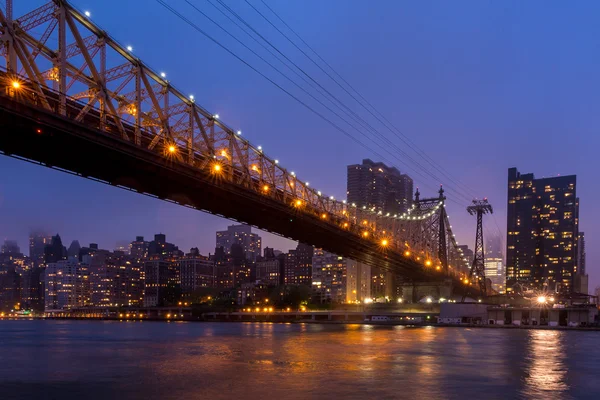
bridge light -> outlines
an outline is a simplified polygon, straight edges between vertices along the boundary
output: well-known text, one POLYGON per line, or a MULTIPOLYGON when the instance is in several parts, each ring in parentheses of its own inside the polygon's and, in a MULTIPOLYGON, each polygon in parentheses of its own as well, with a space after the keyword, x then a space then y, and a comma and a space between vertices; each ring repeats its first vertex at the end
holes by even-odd
POLYGON ((176 147, 174 145, 170 145, 168 148, 168 150, 170 153, 174 153, 176 151, 176 147))
POLYGON ((542 304, 546 303, 546 297, 544 296, 538 296, 537 299, 536 299, 539 304, 542 304))
POLYGON ((263 191, 265 192, 269 191, 269 187, 268 185, 264 185, 263 187, 263 191))
POLYGON ((550 302, 554 302, 555 300, 555 298, 554 297, 550 297, 549 300, 550 302))
POLYGON ((86 11, 85 10, 84 15, 89 18, 91 17, 91 13, 88 11, 86 11))
POLYGON ((347 228, 349 224, 347 222, 342 225, 344 226, 342 227, 347 228))
POLYGON ((219 115, 217 114, 216 114, 212 117, 215 119, 219 119, 219 115))
POLYGON ((437 267, 436 265, 436 270, 440 270, 441 268, 442 267, 438 265, 437 267))
POLYGON ((261 153, 262 151, 262 146, 259 145, 257 148, 261 153))
POLYGON ((325 213, 324 212, 321 216, 322 219, 326 219, 327 218, 327 214, 325 213))
POLYGON ((381 245, 384 247, 388 246, 389 243, 387 239, 383 239, 381 242, 381 245))
POLYGON ((20 89, 21 85, 18 81, 12 81, 12 87, 15 89, 20 89))
POLYGON ((166 78, 166 73, 165 72, 161 72, 160 75, 162 78, 166 78))
POLYGON ((397 301, 399 303, 403 303, 403 299, 402 298, 398 298, 397 301))
POLYGON ((432 301, 433 301, 431 297, 427 297, 426 302, 428 303, 432 303, 432 301))
POLYGON ((294 176, 296 175, 294 171, 290 171, 292 172, 290 173, 293 177, 294 176))
POLYGON ((227 157, 227 151, 224 149, 222 149, 220 154, 222 155, 220 156, 227 157))
POLYGON ((133 47, 131 46, 127 46, 127 50, 130 52, 134 51, 133 50, 133 47))
POLYGON ((194 101, 194 95, 189 95, 189 99, 193 101, 194 101))
POLYGON ((302 205, 302 201, 300 200, 296 200, 295 205, 297 207, 303 206, 302 205))
POLYGON ((258 169, 257 165, 252 165, 251 168, 253 171, 258 171, 258 169))
POLYGON ((363 235, 363 237, 367 238, 369 236, 369 232, 368 231, 364 231, 362 235, 363 235))
POLYGON ((276 159, 274 162, 276 163, 274 164, 278 164, 279 162, 280 161, 276 159))
POLYGON ((464 283, 467 284, 469 284, 469 280, 468 279, 464 279, 464 283))
POLYGON ((425 263, 426 266, 431 266, 432 264, 433 263, 429 260, 428 259, 425 263))
POLYGON ((214 164, 213 169, 214 171, 218 173, 219 172, 221 171, 221 165, 219 164, 214 164))
POLYGON ((317 191, 317 195, 320 196, 322 195, 321 191, 317 191))

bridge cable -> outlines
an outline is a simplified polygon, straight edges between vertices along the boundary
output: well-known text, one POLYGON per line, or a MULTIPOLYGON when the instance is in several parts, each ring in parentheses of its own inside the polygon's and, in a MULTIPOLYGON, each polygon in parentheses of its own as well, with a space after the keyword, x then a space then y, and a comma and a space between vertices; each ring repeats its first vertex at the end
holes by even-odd
MULTIPOLYGON (((313 85, 301 76, 277 56, 267 49, 266 50, 289 69, 290 69, 305 82, 309 84, 314 89, 331 103, 359 124, 364 128, 371 131, 383 141, 417 165, 424 172, 437 181, 440 181, 439 177, 434 175, 411 157, 400 148, 362 118, 355 113, 342 102, 285 55, 234 11, 221 0, 217 0, 220 4, 280 54, 341 105, 336 105, 313 85)), ((316 99, 303 88, 279 71, 255 52, 249 48, 225 29, 188 1, 186 0, 189 5, 227 33, 258 57, 275 69, 287 79, 297 86, 311 97, 323 105, 320 101, 316 99)), ((218 8, 217 8, 210 0, 206 0, 223 14, 239 28, 264 48, 266 47, 260 43, 244 29, 218 8)), ((391 155, 407 167, 422 177, 428 179, 418 170, 410 166, 403 160, 394 155, 391 155)), ((457 191, 452 187, 448 187, 448 189, 455 192, 467 201, 471 201, 473 199, 462 192, 457 191)), ((391 154, 390 150, 368 138, 382 149, 391 154)), ((364 135, 364 133, 344 119, 344 121, 360 133, 364 135)), ((341 118, 336 112, 335 115, 341 118)), ((329 111, 333 111, 325 106, 329 111)))
MULTIPOLYGON (((395 158, 400 162, 420 176, 428 180, 418 169, 414 169, 403 160, 375 141, 371 138, 367 136, 360 130, 318 99, 280 70, 251 48, 205 13, 186 0, 189 5, 252 53, 317 102, 335 115, 355 130, 395 158)), ((407 154, 369 124, 361 118, 357 119, 354 113, 345 110, 324 95, 313 85, 267 48, 258 41, 242 27, 216 6, 210 0, 206 0, 252 39, 260 45, 280 62, 294 73, 345 114, 366 129, 371 131, 383 140, 390 146, 395 147, 397 151, 405 155, 410 158, 407 154)), ((423 170, 427 174, 434 179, 439 179, 417 163, 423 170)), ((468 201, 472 200, 461 193, 457 192, 458 194, 463 196, 468 201)), ((289 60, 286 56, 281 53, 285 58, 289 60)), ((449 190, 454 190, 450 186, 449 190)), ((232 9, 229 11, 235 13, 232 9)), ((253 29, 252 27, 247 24, 246 25, 253 29)), ((389 160, 382 158, 386 160, 389 164, 389 160)))
POLYGON ((439 172, 452 182, 469 194, 470 198, 476 197, 473 190, 458 179, 453 177, 450 173, 445 171, 442 166, 429 156, 398 128, 394 125, 365 98, 327 62, 293 29, 263 0, 261 2, 309 49, 336 75, 358 96, 364 101, 364 103, 359 100, 351 93, 334 77, 326 71, 309 55, 304 51, 291 39, 274 24, 269 19, 247 0, 244 1, 251 7, 272 26, 286 39, 342 89, 362 107, 366 110, 399 139, 439 172), (366 103, 379 117, 363 104, 366 103))

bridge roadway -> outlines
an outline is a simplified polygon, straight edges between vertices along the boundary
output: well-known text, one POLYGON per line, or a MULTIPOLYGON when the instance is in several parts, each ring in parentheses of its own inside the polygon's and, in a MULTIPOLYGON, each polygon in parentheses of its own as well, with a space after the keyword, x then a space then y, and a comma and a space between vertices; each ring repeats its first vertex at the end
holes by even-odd
POLYGON ((371 242, 362 240, 353 233, 337 228, 313 215, 307 214, 287 205, 212 176, 188 165, 174 160, 97 129, 34 106, 16 101, 2 92, 0 96, 0 151, 7 155, 32 161, 52 168, 65 170, 80 176, 142 193, 248 224, 280 235, 325 249, 330 252, 397 273, 408 279, 419 281, 439 281, 444 279, 443 275, 405 257, 398 252, 376 246, 371 242))

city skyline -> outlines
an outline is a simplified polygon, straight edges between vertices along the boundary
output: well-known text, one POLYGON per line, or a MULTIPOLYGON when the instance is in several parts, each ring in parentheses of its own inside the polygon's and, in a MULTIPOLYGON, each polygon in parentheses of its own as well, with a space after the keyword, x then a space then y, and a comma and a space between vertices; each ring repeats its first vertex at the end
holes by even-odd
MULTIPOLYGON (((352 82, 358 82, 369 97, 376 96, 385 116, 397 111, 393 121, 420 146, 462 180, 478 182, 477 195, 489 197, 497 211, 496 221, 505 236, 504 210, 506 169, 514 165, 542 176, 561 174, 578 174, 580 198, 591 199, 596 195, 591 174, 597 161, 590 152, 595 143, 589 126, 581 122, 577 126, 581 134, 569 136, 582 154, 553 157, 569 121, 592 121, 592 114, 574 104, 548 101, 543 92, 548 85, 566 98, 580 98, 586 104, 593 100, 581 86, 584 76, 588 85, 598 80, 586 67, 595 63, 586 49, 593 44, 588 34, 588 15, 577 8, 567 9, 567 14, 583 22, 563 33, 583 46, 574 49, 559 45, 551 50, 543 46, 556 43, 556 32, 544 27, 544 38, 534 34, 525 22, 535 10, 535 6, 525 5, 517 11, 514 3, 506 9, 506 18, 512 18, 514 28, 523 34, 519 40, 495 36, 503 21, 494 21, 484 25, 473 16, 497 11, 497 5, 480 5, 463 17, 442 5, 440 10, 453 15, 453 19, 424 18, 422 5, 391 5, 401 11, 395 13, 408 24, 390 24, 386 29, 400 37, 414 29, 416 20, 430 28, 415 37, 416 43, 427 43, 441 55, 455 48, 452 40, 459 40, 465 49, 480 50, 481 40, 495 39, 492 48, 500 54, 517 52, 535 45, 536 61, 530 65, 518 57, 495 65, 498 56, 487 50, 483 53, 487 74, 478 73, 471 63, 476 60, 467 54, 445 65, 444 72, 436 69, 439 59, 402 41, 398 44, 403 51, 413 55, 414 60, 390 57, 388 66, 370 63, 352 68, 343 62, 350 59, 351 49, 339 46, 341 35, 356 39, 352 42, 368 56, 387 47, 377 40, 377 30, 367 31, 360 38, 346 25, 307 24, 306 10, 296 4, 277 5, 278 11, 322 53, 336 59, 334 67, 352 82), (563 62, 568 71, 578 71, 578 76, 560 75, 571 84, 563 86, 551 83, 556 74, 541 67, 555 58, 555 51, 574 56, 563 62), (474 110, 488 118, 498 106, 522 124, 515 126, 506 121, 472 116, 474 110), (395 69, 422 77, 419 86, 402 77, 392 84, 382 76, 392 76, 395 69), (426 98, 450 99, 456 88, 458 84, 464 94, 462 103, 425 102, 426 98), (480 132, 486 132, 486 141, 466 158, 464 149, 474 146, 480 132), (489 158, 485 151, 492 148, 507 155, 501 164, 489 158), (502 68, 518 68, 522 72, 509 79, 502 74, 502 68), (451 124, 441 124, 429 119, 433 114, 451 124), (474 72, 468 77, 453 75, 462 70, 474 72), (451 31, 451 40, 441 35, 440 29, 451 31), (517 148, 510 143, 517 138, 524 139, 517 148), (533 105, 533 112, 524 115, 521 110, 533 105), (469 35, 474 29, 482 34, 479 38, 469 35), (535 141, 542 131, 547 141, 535 141), (513 98, 511 90, 526 95, 513 98), (504 77, 501 87, 494 79, 504 77), (435 79, 435 73, 443 73, 441 79, 435 79), (434 78, 424 86, 425 78, 434 78), (537 149, 533 158, 531 148, 537 149)), ((144 28, 138 34, 119 25, 119 18, 135 22, 136 6, 124 5, 120 16, 114 20, 108 9, 90 7, 94 19, 121 40, 131 42, 136 51, 154 67, 164 69, 172 81, 189 91, 204 92, 196 98, 201 104, 220 113, 228 123, 239 126, 252 141, 264 145, 266 152, 278 156, 313 185, 343 199, 346 166, 373 155, 345 142, 325 124, 311 116, 239 65, 232 65, 225 56, 203 70, 217 84, 206 88, 199 77, 153 52, 144 36, 144 28), (326 162, 307 165, 299 148, 326 162), (310 135, 290 121, 300 120, 316 128, 310 135), (236 96, 223 95, 222 86, 235 92, 236 96), (343 150, 332 155, 332 148, 343 150), (273 132, 287 132, 277 137, 273 132)), ((114 231, 128 232, 126 236, 164 231, 185 248, 204 242, 203 238, 228 225, 227 221, 72 177, 2 157, 0 168, 11 172, 1 186, 0 216, 5 222, 0 231, 2 237, 18 239, 23 247, 28 230, 39 221, 51 230, 62 232, 66 239, 92 237, 106 247, 112 247, 114 231), (39 209, 40 197, 50 210, 39 209), (92 221, 93 228, 75 221, 92 221)), ((588 232, 588 264, 591 288, 600 284, 594 265, 599 258, 593 239, 599 235, 591 209, 583 205, 581 230, 588 232)), ((366 17, 351 7, 340 10, 331 5, 323 5, 316 21, 331 19, 332 14, 342 12, 347 21, 358 21, 369 25, 387 17, 383 10, 372 9, 366 17)), ((472 246, 475 224, 462 207, 452 202, 448 208, 460 242, 472 246)), ((293 243, 261 233, 267 247, 292 248, 293 243)), ((416 184, 424 195, 434 195, 432 182, 413 175, 416 184)), ((558 20, 564 14, 551 6, 545 10, 551 20, 558 20)), ((172 35, 188 33, 187 28, 174 24, 172 35)), ((147 12, 161 15, 165 11, 153 4, 147 12)), ((156 47, 168 48, 168 38, 159 38, 156 47)), ((485 226, 492 232, 497 228, 491 219, 485 226)), ((193 55, 185 55, 183 61, 194 62, 193 55)), ((81 7, 90 6, 82 2, 74 2, 81 7)))

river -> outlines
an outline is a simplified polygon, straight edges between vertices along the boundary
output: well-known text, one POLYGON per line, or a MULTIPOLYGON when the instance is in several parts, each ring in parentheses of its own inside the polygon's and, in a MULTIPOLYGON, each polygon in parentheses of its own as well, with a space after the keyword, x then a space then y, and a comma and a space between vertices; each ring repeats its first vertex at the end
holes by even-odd
POLYGON ((4 400, 21 399, 110 399, 267 399, 457 399, 461 398, 510 399, 600 399, 600 332, 434 327, 245 323, 127 322, 109 321, 20 320, 16 321, 0 321, 0 398, 4 400))

